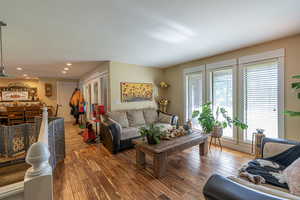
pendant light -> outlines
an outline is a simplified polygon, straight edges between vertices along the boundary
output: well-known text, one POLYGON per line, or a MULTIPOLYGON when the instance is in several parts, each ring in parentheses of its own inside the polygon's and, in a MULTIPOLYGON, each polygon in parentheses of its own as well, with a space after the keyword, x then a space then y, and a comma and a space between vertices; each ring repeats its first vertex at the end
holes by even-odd
POLYGON ((0 45, 1 58, 0 73, 0 77, 7 77, 6 73, 5 75, 3 60, 3 53, 2 38, 2 27, 6 26, 8 24, 3 23, 5 22, 0 21, 0 43, 1 47, 0 45))

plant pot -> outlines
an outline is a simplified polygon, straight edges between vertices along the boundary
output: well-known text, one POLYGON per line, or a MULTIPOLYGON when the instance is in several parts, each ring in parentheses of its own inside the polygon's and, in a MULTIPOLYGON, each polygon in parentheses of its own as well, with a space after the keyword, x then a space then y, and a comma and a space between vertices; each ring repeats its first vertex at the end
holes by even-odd
POLYGON ((211 131, 211 136, 215 138, 221 138, 223 134, 223 128, 221 127, 216 127, 218 126, 214 127, 212 133, 211 131))
POLYGON ((153 137, 147 135, 147 140, 148 144, 153 145, 158 143, 155 141, 153 137))

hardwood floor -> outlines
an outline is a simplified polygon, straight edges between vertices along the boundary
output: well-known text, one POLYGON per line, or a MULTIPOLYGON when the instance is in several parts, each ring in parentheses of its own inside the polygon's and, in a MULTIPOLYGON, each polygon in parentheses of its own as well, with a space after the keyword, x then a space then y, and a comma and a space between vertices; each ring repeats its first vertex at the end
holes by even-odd
POLYGON ((238 169, 242 164, 251 159, 250 155, 238 152, 224 148, 222 152, 217 148, 212 147, 207 156, 199 157, 199 152, 198 145, 173 156, 169 156, 166 177, 159 179, 154 178, 151 161, 147 156, 147 165, 145 169, 141 170, 137 169, 135 161, 135 152, 133 149, 114 155, 110 154, 102 145, 88 145, 83 143, 81 136, 77 135, 80 130, 66 123, 66 132, 67 156, 64 163, 60 163, 56 169, 54 176, 54 192, 55 200, 95 200, 99 199, 104 200, 134 199, 141 200, 155 199, 160 200, 178 199, 182 200, 195 199, 203 199, 202 188, 206 181, 214 172, 226 176, 235 175, 238 169))

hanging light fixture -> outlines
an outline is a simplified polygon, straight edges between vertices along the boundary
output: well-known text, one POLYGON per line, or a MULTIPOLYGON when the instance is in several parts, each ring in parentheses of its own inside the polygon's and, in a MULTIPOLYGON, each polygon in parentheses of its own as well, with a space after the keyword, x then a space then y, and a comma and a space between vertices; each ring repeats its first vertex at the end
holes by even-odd
POLYGON ((3 53, 2 38, 2 27, 8 25, 4 23, 5 22, 0 21, 0 43, 1 47, 0 45, 1 58, 0 73, 0 77, 6 77, 7 75, 5 74, 3 60, 3 53))

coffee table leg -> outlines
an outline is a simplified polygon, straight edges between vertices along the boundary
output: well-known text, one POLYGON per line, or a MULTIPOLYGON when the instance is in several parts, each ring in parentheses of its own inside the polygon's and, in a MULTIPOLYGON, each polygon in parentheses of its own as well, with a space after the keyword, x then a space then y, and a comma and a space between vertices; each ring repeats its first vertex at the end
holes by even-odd
POLYGON ((160 153, 158 154, 154 154, 153 166, 154 170, 154 175, 156 178, 160 178, 164 176, 166 172, 167 158, 166 153, 160 153))
POLYGON ((201 156, 206 156, 208 152, 208 141, 206 138, 206 140, 199 144, 199 151, 201 156))
POLYGON ((140 169, 144 169, 146 164, 145 159, 145 153, 141 151, 137 148, 136 149, 136 159, 137 167, 140 169))

